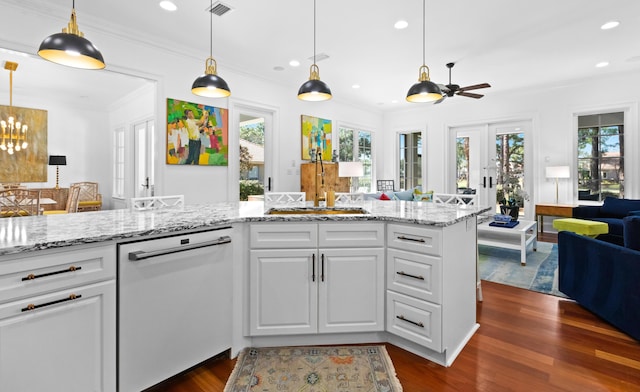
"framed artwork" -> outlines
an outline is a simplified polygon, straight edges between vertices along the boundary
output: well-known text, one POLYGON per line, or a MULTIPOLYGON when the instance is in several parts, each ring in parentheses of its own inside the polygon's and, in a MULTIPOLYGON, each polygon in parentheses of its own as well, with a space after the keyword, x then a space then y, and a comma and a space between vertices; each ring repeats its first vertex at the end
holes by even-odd
POLYGON ((11 114, 15 119, 28 127, 26 133, 21 132, 18 134, 10 132, 7 122, 10 115, 10 110, 9 106, 0 105, 0 120, 4 120, 6 125, 4 134, 0 127, 0 182, 7 183, 47 182, 48 146, 47 134, 48 130, 48 112, 44 110, 12 106, 11 114), (10 143, 13 147, 13 154, 8 154, 10 143), (20 149, 15 148, 19 145, 20 149))
POLYGON ((332 125, 331 120, 328 120, 306 115, 301 115, 301 132, 302 136, 301 151, 302 160, 312 160, 315 156, 314 151, 316 154, 319 150, 322 154, 322 160, 329 161, 332 159, 332 125))
POLYGON ((221 108, 167 98, 167 143, 166 160, 167 164, 184 165, 228 166, 228 109, 221 108))

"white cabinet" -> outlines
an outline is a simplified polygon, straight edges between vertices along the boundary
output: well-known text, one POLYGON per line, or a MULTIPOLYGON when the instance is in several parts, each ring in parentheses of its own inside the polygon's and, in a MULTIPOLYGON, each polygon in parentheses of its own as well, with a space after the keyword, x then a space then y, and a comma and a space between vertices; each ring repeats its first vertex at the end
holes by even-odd
POLYGON ((116 335, 115 270, 115 246, 102 246, 53 252, 39 252, 19 257, 3 256, 0 260, 0 391, 48 391, 55 392, 116 391, 115 360, 116 335))
POLYGON ((250 231, 250 332, 252 336, 344 332, 380 331, 384 329, 384 223, 342 223, 268 224, 252 224, 250 231))
POLYGON ((393 343, 420 354, 446 366, 451 364, 478 326, 475 321, 475 218, 440 228, 411 225, 389 224, 387 228, 387 262, 386 281, 387 285, 386 304, 386 329, 389 333, 402 339, 390 339, 393 343))

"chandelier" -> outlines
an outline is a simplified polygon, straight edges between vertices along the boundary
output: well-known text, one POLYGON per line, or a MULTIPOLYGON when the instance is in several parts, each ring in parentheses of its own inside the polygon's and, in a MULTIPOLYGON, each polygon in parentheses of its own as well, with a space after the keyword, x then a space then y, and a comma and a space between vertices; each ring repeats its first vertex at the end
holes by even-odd
POLYGON ((27 140, 27 132, 28 126, 15 119, 13 115, 12 98, 12 87, 13 73, 17 68, 18 64, 6 60, 4 68, 10 72, 10 95, 9 116, 6 122, 3 118, 0 122, 2 137, 2 141, 0 145, 0 150, 8 152, 11 156, 14 152, 26 149, 28 145, 27 140))

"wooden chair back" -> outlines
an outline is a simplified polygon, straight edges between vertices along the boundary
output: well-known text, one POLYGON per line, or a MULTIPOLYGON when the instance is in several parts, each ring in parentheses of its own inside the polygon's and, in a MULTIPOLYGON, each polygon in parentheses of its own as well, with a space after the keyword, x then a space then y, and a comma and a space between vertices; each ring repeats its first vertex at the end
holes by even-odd
POLYGON ((36 215, 40 214, 40 191, 24 189, 14 189, 10 190, 4 190, 0 191, 0 215, 3 217, 12 217, 36 215))

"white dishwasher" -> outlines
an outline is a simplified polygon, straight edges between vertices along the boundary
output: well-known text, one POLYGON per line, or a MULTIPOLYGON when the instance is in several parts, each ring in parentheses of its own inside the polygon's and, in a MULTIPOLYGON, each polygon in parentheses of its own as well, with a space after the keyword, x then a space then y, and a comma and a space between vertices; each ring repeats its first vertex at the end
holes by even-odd
POLYGON ((210 231, 164 237, 120 244, 118 251, 118 382, 119 392, 139 392, 224 351, 231 347, 231 299, 232 264, 231 227, 227 227, 210 231))

